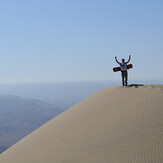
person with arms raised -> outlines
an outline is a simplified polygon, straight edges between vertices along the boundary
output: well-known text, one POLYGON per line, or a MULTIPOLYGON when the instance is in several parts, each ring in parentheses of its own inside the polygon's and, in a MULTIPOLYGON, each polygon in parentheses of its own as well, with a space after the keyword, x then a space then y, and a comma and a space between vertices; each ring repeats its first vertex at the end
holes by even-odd
POLYGON ((125 62, 125 59, 122 59, 122 63, 117 60, 117 57, 115 57, 116 62, 120 65, 122 80, 122 85, 125 86, 126 85, 127 87, 128 83, 128 76, 127 65, 130 61, 131 59, 131 55, 129 55, 129 58, 127 62, 125 62))

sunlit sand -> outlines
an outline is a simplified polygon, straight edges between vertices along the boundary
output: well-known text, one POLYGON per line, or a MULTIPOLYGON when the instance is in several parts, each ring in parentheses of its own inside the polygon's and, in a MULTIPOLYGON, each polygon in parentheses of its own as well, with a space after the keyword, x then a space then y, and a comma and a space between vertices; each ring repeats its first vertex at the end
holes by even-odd
POLYGON ((162 112, 163 108, 163 85, 147 85, 149 86, 113 87, 102 90, 98 92, 81 102, 75 105, 66 111, 44 125, 26 137, 2 154, 0 156, 0 163, 161 163, 163 160, 162 149, 163 151, 163 138, 162 134, 163 124, 162 112))

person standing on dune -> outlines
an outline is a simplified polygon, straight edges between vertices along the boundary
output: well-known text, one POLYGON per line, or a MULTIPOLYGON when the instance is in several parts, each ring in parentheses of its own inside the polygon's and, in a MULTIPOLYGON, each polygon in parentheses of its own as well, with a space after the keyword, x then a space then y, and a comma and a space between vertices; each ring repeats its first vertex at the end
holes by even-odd
POLYGON ((116 62, 120 65, 122 80, 122 85, 125 86, 126 85, 127 87, 128 83, 128 76, 127 65, 130 61, 131 57, 131 55, 129 55, 129 58, 127 62, 125 62, 125 59, 122 59, 122 63, 117 60, 117 57, 115 57, 116 62))

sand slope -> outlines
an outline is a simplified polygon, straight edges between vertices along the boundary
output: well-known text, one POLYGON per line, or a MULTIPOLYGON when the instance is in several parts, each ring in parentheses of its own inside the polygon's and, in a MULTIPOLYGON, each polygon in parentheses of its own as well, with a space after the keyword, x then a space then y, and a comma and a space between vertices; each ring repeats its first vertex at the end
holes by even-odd
POLYGON ((145 86, 136 88, 134 87, 113 87, 100 91, 69 109, 43 126, 32 133, 5 152, 0 157, 0 163, 159 163, 163 162, 163 155, 162 151, 163 139, 162 131, 163 127, 163 116, 162 112, 163 108, 163 85, 158 85, 156 86, 152 85, 150 86, 145 86))

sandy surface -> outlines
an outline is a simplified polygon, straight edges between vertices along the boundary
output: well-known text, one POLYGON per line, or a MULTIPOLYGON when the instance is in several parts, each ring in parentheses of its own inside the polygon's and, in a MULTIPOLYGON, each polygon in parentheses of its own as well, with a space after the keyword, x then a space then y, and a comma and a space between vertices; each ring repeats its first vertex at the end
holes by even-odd
POLYGON ((69 109, 29 135, 5 152, 0 155, 0 163, 162 163, 163 161, 163 102, 163 85, 150 85, 152 86, 130 87, 112 87, 100 91, 69 109))

